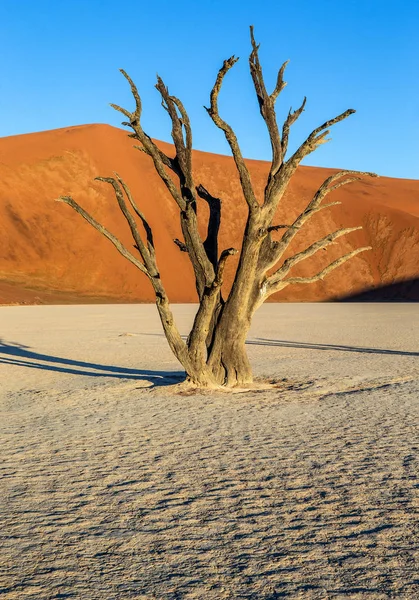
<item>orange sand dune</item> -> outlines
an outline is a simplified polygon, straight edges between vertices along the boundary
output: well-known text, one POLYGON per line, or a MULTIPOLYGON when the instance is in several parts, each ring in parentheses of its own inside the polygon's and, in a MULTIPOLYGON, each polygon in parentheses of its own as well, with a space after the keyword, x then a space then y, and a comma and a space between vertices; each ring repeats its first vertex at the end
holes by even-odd
MULTIPOLYGON (((161 273, 171 300, 177 302, 192 302, 196 300, 192 271, 187 256, 179 251, 172 240, 180 235, 178 211, 155 172, 150 158, 132 148, 133 142, 123 130, 100 124, 73 127, 0 139, 0 303, 63 303, 121 301, 149 302, 153 300, 152 289, 145 277, 117 253, 115 249, 66 205, 53 201, 60 195, 70 195, 131 247, 132 241, 109 186, 92 180, 98 175, 110 176, 115 170, 126 180, 153 228, 161 273)), ((322 282, 306 286, 291 286, 276 296, 277 301, 319 301, 351 295, 367 289, 401 280, 418 278, 419 272, 419 181, 384 178, 368 179, 338 190, 333 196, 343 204, 315 215, 306 231, 297 235, 292 250, 299 250, 333 229, 361 225, 365 228, 342 239, 326 252, 321 251, 300 265, 295 274, 307 275, 317 272, 328 262, 360 245, 372 245, 374 250, 363 253, 341 267, 322 282)), ((201 183, 224 202, 219 249, 239 245, 246 211, 232 158, 195 151, 194 157, 196 184, 201 183)), ((307 203, 318 186, 333 170, 301 166, 278 212, 278 222, 290 222, 307 203)), ((261 161, 248 161, 256 190, 261 198, 268 164, 261 161)), ((199 206, 203 235, 205 230, 207 206, 199 206)), ((230 262, 226 285, 231 281, 234 260, 230 262)), ((161 143, 162 148, 170 153, 171 145, 161 143)))

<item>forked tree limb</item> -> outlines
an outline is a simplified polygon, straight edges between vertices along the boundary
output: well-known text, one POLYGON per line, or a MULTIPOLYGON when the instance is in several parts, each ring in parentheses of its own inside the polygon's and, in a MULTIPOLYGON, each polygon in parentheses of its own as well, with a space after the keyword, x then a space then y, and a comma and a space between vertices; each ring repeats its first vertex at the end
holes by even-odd
POLYGON ((250 26, 250 33, 252 49, 249 59, 249 67, 258 101, 261 115, 266 124, 270 138, 272 150, 272 161, 267 186, 269 189, 269 184, 271 179, 276 173, 282 163, 283 157, 281 139, 278 126, 275 109, 275 103, 279 94, 286 85, 283 79, 283 77, 287 63, 284 63, 279 71, 277 81, 276 87, 272 95, 267 92, 262 69, 259 58, 259 45, 255 42, 253 26, 250 26))
MULTIPOLYGON (((273 103, 275 103, 278 97, 282 90, 286 87, 287 83, 283 79, 286 67, 290 61, 286 60, 282 65, 279 70, 277 76, 277 80, 275 88, 270 97, 273 103)), ((252 34, 253 32, 253 27, 252 29, 252 34)))
POLYGON ((180 99, 174 96, 171 96, 172 99, 180 113, 181 117, 181 122, 185 130, 185 145, 189 152, 192 153, 192 130, 189 117, 185 108, 183 104, 180 99))
POLYGON ((138 268, 142 272, 150 278, 152 277, 144 264, 139 261, 136 257, 132 255, 118 239, 101 224, 97 221, 69 196, 60 196, 56 201, 65 203, 75 210, 79 214, 92 226, 100 233, 110 241, 120 253, 123 256, 138 268))
MULTIPOLYGON (((138 230, 137 224, 133 216, 129 211, 123 195, 120 183, 115 178, 95 177, 96 180, 110 184, 113 187, 118 204, 130 228, 132 236, 143 260, 148 272, 151 277, 156 276, 158 272, 154 258, 154 251, 152 256, 144 243, 138 230)), ((126 185, 124 187, 128 189, 126 185)), ((148 229, 149 227, 147 222, 148 229)))
MULTIPOLYGON (((131 123, 132 121, 133 115, 135 120, 139 125, 142 111, 142 104, 140 96, 137 87, 126 71, 124 69, 120 69, 120 71, 128 82, 130 86, 132 95, 133 95, 136 105, 136 109, 134 113, 130 113, 130 112, 123 109, 117 108, 119 110, 129 118, 131 123)), ((110 105, 115 108, 117 105, 110 105)))
POLYGON ((143 130, 140 122, 141 114, 141 101, 137 87, 127 73, 122 68, 120 71, 130 84, 131 90, 136 102, 136 110, 132 113, 116 104, 111 104, 111 107, 125 115, 129 120, 129 126, 133 129, 135 139, 140 141, 146 152, 152 158, 156 171, 181 210, 185 210, 186 206, 186 201, 182 197, 171 178, 165 170, 165 161, 162 156, 162 152, 146 133, 143 130))
POLYGON ((315 150, 319 145, 328 141, 329 128, 355 112, 352 108, 332 119, 327 121, 315 129, 311 133, 289 159, 285 162, 291 126, 296 122, 304 110, 306 102, 306 97, 296 111, 290 110, 283 124, 281 135, 278 126, 275 108, 275 102, 286 84, 283 79, 288 60, 279 69, 275 90, 271 95, 267 91, 259 58, 259 44, 255 42, 253 26, 250 26, 250 34, 252 49, 249 59, 249 66, 259 104, 261 114, 266 124, 270 138, 272 149, 272 160, 264 194, 264 201, 262 209, 266 224, 265 228, 272 224, 272 218, 293 174, 303 158, 315 150))
POLYGON ((300 107, 296 110, 292 112, 290 108, 290 110, 282 128, 282 140, 281 138, 282 154, 283 158, 285 158, 288 147, 288 143, 290 130, 291 126, 295 123, 300 116, 304 110, 306 103, 306 97, 304 97, 303 101, 300 107))
POLYGON ((342 170, 331 175, 320 186, 307 206, 294 221, 291 227, 287 229, 280 241, 270 241, 269 248, 266 249, 259 262, 259 268, 265 273, 273 267, 279 261, 290 244, 299 231, 317 212, 335 205, 340 204, 340 202, 333 202, 325 204, 321 204, 324 198, 330 193, 339 188, 355 181, 361 180, 362 176, 378 177, 374 173, 349 170, 342 170))
POLYGON ((189 119, 183 105, 179 99, 170 95, 166 86, 159 76, 156 87, 162 96, 163 105, 168 112, 172 122, 172 135, 177 155, 172 159, 162 152, 153 141, 143 130, 140 122, 141 112, 141 100, 136 86, 125 71, 120 70, 129 83, 136 102, 136 110, 132 113, 112 103, 113 108, 126 116, 129 120, 128 125, 134 130, 131 136, 138 140, 144 150, 152 159, 157 172, 180 209, 181 225, 185 243, 195 274, 198 296, 202 297, 203 289, 213 281, 215 275, 214 266, 207 255, 203 242, 199 234, 196 213, 196 190, 193 182, 192 167, 192 134, 189 119), (179 177, 180 189, 179 190, 165 168, 169 168, 179 177), (182 133, 185 128, 185 137, 182 133))
POLYGON ((162 104, 169 114, 172 124, 172 137, 176 151, 175 163, 176 163, 182 197, 186 200, 186 208, 181 214, 181 223, 186 247, 196 275, 198 295, 201 296, 205 288, 214 278, 215 263, 212 255, 208 253, 207 248, 208 244, 204 243, 199 235, 196 214, 197 209, 196 200, 197 189, 194 183, 192 168, 192 132, 189 118, 181 100, 169 94, 169 90, 160 77, 158 77, 156 88, 160 93, 162 98, 162 104))
POLYGON ((285 279, 277 282, 270 287, 268 283, 265 287, 264 294, 265 299, 274 293, 283 289, 289 285, 294 284, 307 284, 316 282, 325 278, 329 273, 355 256, 365 251, 373 249, 370 246, 358 248, 332 262, 318 273, 310 277, 297 277, 285 279))
POLYGON ((123 179, 115 172, 116 178, 123 188, 126 196, 135 212, 140 219, 146 233, 148 250, 151 256, 155 259, 155 251, 153 235, 152 230, 144 214, 138 207, 132 196, 131 192, 129 188, 123 179))
POLYGON ((312 256, 320 250, 325 249, 329 246, 334 243, 335 240, 354 231, 362 229, 362 225, 357 227, 343 228, 327 235, 309 246, 304 250, 296 254, 285 260, 281 267, 267 278, 268 285, 274 285, 285 277, 291 269, 293 267, 300 262, 312 256))
POLYGON ((250 174, 246 165, 236 136, 231 126, 226 123, 219 115, 218 102, 219 93, 225 76, 238 60, 234 55, 228 59, 224 60, 223 65, 219 71, 210 95, 210 108, 205 107, 209 115, 217 127, 222 130, 231 149, 233 157, 239 176, 244 197, 248 205, 250 212, 255 212, 260 208, 256 198, 252 184, 250 174))
POLYGON ((181 209, 181 224, 185 241, 178 244, 182 250, 184 244, 194 268, 197 282, 197 289, 200 297, 204 289, 214 280, 217 263, 218 236, 220 220, 220 200, 213 198, 201 185, 195 189, 192 172, 192 131, 188 115, 181 101, 170 94, 162 79, 158 76, 156 87, 162 98, 162 104, 169 114, 172 124, 172 137, 177 154, 173 160, 160 150, 147 134, 142 130, 140 122, 141 112, 141 100, 137 89, 132 80, 125 71, 120 70, 129 83, 136 102, 136 111, 132 113, 116 105, 111 105, 130 119, 128 124, 135 131, 131 135, 141 142, 141 149, 153 159, 157 171, 181 209), (196 192, 208 202, 210 209, 210 215, 207 238, 203 243, 200 237, 195 214, 196 208, 196 192), (181 188, 180 193, 173 189, 173 184, 164 167, 168 167, 178 176, 181 188))
MULTIPOLYGON (((279 203, 285 192, 291 179, 302 160, 320 145, 329 141, 326 136, 330 133, 328 128, 345 119, 356 111, 349 109, 340 115, 326 122, 322 125, 314 130, 287 161, 284 161, 275 176, 271 179, 269 187, 265 192, 265 199, 263 207, 264 214, 268 220, 272 220, 279 203)), ((286 121, 285 124, 285 142, 288 143, 288 135, 286 121)), ((299 111, 304 108, 304 104, 296 111, 297 115, 301 114, 299 111)))
POLYGON ((330 133, 329 128, 338 123, 344 120, 356 112, 354 109, 349 109, 332 119, 327 121, 312 131, 311 133, 290 158, 287 162, 287 166, 294 172, 296 168, 304 158, 315 150, 320 145, 329 141, 326 136, 330 133))
MULTIPOLYGON (((91 225, 114 245, 121 255, 133 264, 148 277, 152 285, 156 295, 156 303, 164 331, 170 347, 174 354, 182 364, 187 372, 192 373, 194 368, 191 362, 187 346, 181 336, 175 324, 167 295, 159 275, 155 258, 148 255, 147 250, 143 244, 138 248, 142 257, 146 264, 141 263, 136 257, 132 255, 118 239, 102 225, 97 221, 69 196, 61 196, 56 200, 68 205, 79 214, 91 225), (147 263, 152 266, 151 271, 146 265, 147 263)), ((116 193, 120 194, 120 188, 106 178, 98 178, 98 179, 112 184, 116 193)), ((131 229, 132 234, 135 240, 133 230, 131 229)), ((121 211, 122 207, 120 203, 121 211)))
POLYGON ((162 98, 162 105, 169 114, 172 124, 172 130, 171 134, 176 150, 176 159, 178 163, 181 187, 183 187, 182 194, 187 201, 192 202, 196 202, 195 191, 195 186, 193 181, 192 168, 192 134, 189 120, 184 107, 179 99, 170 95, 167 87, 158 75, 156 87, 162 98), (183 131, 185 127, 186 137, 183 131), (179 116, 178 111, 180 112, 181 116, 179 116))
MULTIPOLYGON (((280 244, 284 241, 284 236, 278 241, 272 240, 271 233, 276 230, 275 225, 269 230, 261 230, 261 235, 266 238, 261 248, 258 263, 258 269, 262 276, 263 275, 276 264, 291 242, 292 238, 288 237, 287 242, 283 242, 285 247, 283 251, 280 244)), ((311 210, 309 216, 310 219, 314 214, 330 207, 342 204, 340 201, 333 202, 321 205, 311 210)), ((279 227, 282 229, 293 230, 295 235, 302 228, 297 225, 291 225, 287 227, 279 227)))

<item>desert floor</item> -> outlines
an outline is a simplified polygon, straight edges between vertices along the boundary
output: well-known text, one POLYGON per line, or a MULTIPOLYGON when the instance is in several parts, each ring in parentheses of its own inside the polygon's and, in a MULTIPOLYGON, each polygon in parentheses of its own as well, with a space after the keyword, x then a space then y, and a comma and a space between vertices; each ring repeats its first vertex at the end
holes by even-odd
MULTIPOLYGON (((277 378, 277 387, 269 391, 180 395, 169 388, 182 374, 162 335, 154 305, 0 307, 0 408, 1 480, 0 509, 0 597, 7 599, 201 599, 348 598, 361 599, 419 599, 419 341, 419 310, 417 304, 279 304, 263 306, 255 317, 247 348, 257 376, 277 378)), ((183 334, 193 318, 194 306, 179 305, 174 307, 183 334)))

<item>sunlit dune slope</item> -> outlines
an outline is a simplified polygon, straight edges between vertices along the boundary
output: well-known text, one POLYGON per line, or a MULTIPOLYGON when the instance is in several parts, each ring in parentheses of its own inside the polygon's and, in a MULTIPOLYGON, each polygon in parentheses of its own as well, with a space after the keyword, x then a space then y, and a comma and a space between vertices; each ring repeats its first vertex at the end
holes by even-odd
MULTIPOLYGON (((60 195, 70 195, 132 248, 128 227, 120 213, 110 187, 93 179, 97 176, 111 176, 115 170, 125 179, 153 228, 160 270, 170 299, 176 302, 192 302, 196 300, 192 270, 186 254, 179 251, 173 242, 174 238, 181 237, 177 207, 156 174, 150 158, 133 148, 133 140, 127 137, 127 132, 107 125, 82 126, 0 139, 0 303, 46 302, 153 301, 153 293, 146 277, 119 255, 114 247, 67 206, 53 201, 60 195)), ((298 251, 329 232, 342 227, 362 225, 364 229, 339 239, 335 245, 299 264, 293 273, 297 275, 314 274, 332 260, 358 246, 371 245, 374 249, 359 255, 317 284, 290 286, 273 299, 285 301, 319 301, 350 295, 378 286, 419 276, 419 181, 383 178, 366 179, 335 191, 333 199, 343 203, 315 215, 306 229, 297 235, 290 251, 298 251)), ((222 199, 222 222, 220 234, 220 250, 232 246, 239 247, 246 211, 232 158, 195 151, 194 156, 196 184, 202 183, 212 194, 222 199)), ((333 170, 301 166, 277 212, 278 223, 289 223, 308 202, 320 184, 333 170)), ((261 161, 248 161, 254 185, 261 199, 268 164, 261 161)), ((208 207, 203 203, 199 208, 199 217, 204 235, 208 207)), ((227 270, 226 286, 230 284, 234 263, 232 258, 227 270)), ((162 143, 161 148, 170 153, 170 145, 162 143)))

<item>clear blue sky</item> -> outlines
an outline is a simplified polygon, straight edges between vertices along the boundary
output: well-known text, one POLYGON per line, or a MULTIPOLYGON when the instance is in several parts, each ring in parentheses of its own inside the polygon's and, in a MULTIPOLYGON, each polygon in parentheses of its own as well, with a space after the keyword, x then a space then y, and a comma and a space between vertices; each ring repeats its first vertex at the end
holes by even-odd
POLYGON ((178 0, 138 0, 122 3, 108 0, 0 0, 0 137, 87 123, 108 123, 119 127, 121 117, 108 106, 113 102, 129 108, 132 102, 127 84, 118 71, 121 67, 128 71, 139 87, 144 106, 143 123, 147 132, 156 139, 170 140, 170 129, 167 117, 160 105, 158 92, 154 88, 156 71, 162 76, 172 93, 180 97, 189 111, 194 131, 194 146, 198 149, 219 153, 229 153, 222 132, 215 127, 203 108, 223 59, 233 54, 242 58, 227 77, 220 99, 221 115, 235 127, 245 156, 260 159, 270 159, 270 145, 258 109, 248 69, 249 41, 248 25, 254 24, 268 87, 274 86, 277 68, 286 58, 291 60, 285 77, 289 84, 279 99, 279 118, 283 118, 292 104, 295 109, 306 94, 308 98, 306 110, 295 127, 291 140, 291 149, 317 125, 349 108, 355 108, 357 113, 333 129, 333 142, 323 146, 306 160, 304 164, 375 171, 393 177, 419 178, 419 0, 413 0, 240 0, 178 0))

